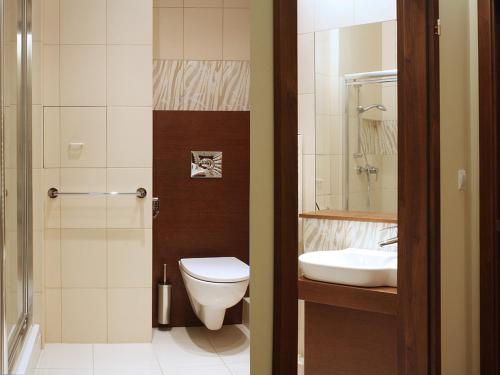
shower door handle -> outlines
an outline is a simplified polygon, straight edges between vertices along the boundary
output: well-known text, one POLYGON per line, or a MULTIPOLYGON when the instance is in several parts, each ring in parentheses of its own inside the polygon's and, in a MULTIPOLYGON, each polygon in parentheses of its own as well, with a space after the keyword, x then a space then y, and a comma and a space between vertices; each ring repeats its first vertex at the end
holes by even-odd
POLYGON ((157 218, 159 216, 160 212, 160 199, 157 197, 153 197, 152 202, 152 211, 153 219, 157 218))

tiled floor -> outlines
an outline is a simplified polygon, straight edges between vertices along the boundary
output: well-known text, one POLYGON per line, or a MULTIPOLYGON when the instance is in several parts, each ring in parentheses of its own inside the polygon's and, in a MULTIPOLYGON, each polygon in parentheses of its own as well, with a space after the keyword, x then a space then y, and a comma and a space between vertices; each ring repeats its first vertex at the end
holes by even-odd
POLYGON ((47 344, 40 358, 35 375, 246 375, 250 375, 249 354, 249 338, 246 328, 242 326, 224 326, 221 331, 211 332, 202 327, 188 328, 175 328, 168 332, 154 331, 153 342, 149 344, 47 344))

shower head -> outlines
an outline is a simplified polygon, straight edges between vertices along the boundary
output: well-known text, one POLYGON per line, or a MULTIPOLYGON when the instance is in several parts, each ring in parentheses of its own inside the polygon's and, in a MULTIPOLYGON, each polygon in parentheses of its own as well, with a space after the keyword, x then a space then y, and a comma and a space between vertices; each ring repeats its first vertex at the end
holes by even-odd
POLYGON ((381 111, 387 111, 387 109, 384 105, 380 104, 373 104, 375 105, 365 106, 367 107, 359 106, 358 105, 357 110, 359 114, 363 113, 375 108, 381 111))

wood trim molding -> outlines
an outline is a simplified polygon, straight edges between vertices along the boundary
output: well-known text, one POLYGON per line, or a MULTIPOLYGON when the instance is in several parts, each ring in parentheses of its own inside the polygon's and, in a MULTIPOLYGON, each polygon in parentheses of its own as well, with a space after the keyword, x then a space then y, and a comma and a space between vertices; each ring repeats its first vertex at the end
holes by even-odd
POLYGON ((498 252, 498 243, 497 220, 500 208, 500 202, 498 188, 500 180, 498 156, 500 152, 499 141, 497 104, 500 85, 498 73, 499 53, 498 43, 499 21, 494 8, 499 4, 494 0, 478 0, 479 78, 479 103, 480 181, 480 315, 481 375, 500 374, 500 324, 498 320, 500 313, 500 256, 498 252))
POLYGON ((362 211, 346 211, 324 210, 325 211, 308 212, 300 214, 299 217, 305 219, 331 220, 348 221, 368 222, 381 223, 388 223, 397 224, 397 214, 389 213, 378 212, 362 211))
POLYGON ((298 282, 299 292, 299 299, 310 302, 352 309, 361 311, 372 312, 396 316, 398 304, 397 301, 397 288, 390 287, 368 288, 356 287, 322 282, 311 280, 301 277, 298 282))
POLYGON ((274 200, 274 248, 274 288, 273 375, 297 375, 298 331, 297 327, 298 317, 298 293, 297 286, 298 252, 298 127, 297 48, 297 0, 274 0, 274 105, 275 110, 274 123, 274 179, 275 183, 274 200))
POLYGON ((439 350, 434 341, 439 343, 440 335, 438 329, 440 320, 439 307, 434 305, 440 288, 439 268, 435 266, 439 259, 439 219, 440 215, 439 202, 439 86, 438 38, 433 30, 438 16, 437 0, 399 0, 398 5, 398 66, 399 71, 398 116, 400 123, 398 134, 399 161, 398 206, 398 232, 399 238, 398 255, 399 336, 398 375, 424 375, 440 373, 439 364, 440 352, 431 352, 439 350))

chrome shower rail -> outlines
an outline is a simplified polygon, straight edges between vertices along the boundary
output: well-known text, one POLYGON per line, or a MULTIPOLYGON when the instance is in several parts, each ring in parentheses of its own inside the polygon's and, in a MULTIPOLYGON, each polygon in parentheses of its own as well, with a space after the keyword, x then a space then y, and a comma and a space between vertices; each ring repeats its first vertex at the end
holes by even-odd
POLYGON ((349 74, 344 75, 345 83, 347 85, 360 85, 368 83, 380 83, 397 82, 398 76, 398 70, 386 70, 384 71, 380 71, 368 72, 349 74))
POLYGON ((73 195, 96 196, 107 196, 130 195, 134 195, 138 198, 144 199, 147 195, 147 190, 141 187, 136 190, 136 192, 61 192, 56 188, 53 187, 48 190, 48 196, 53 199, 54 199, 61 195, 73 195))

